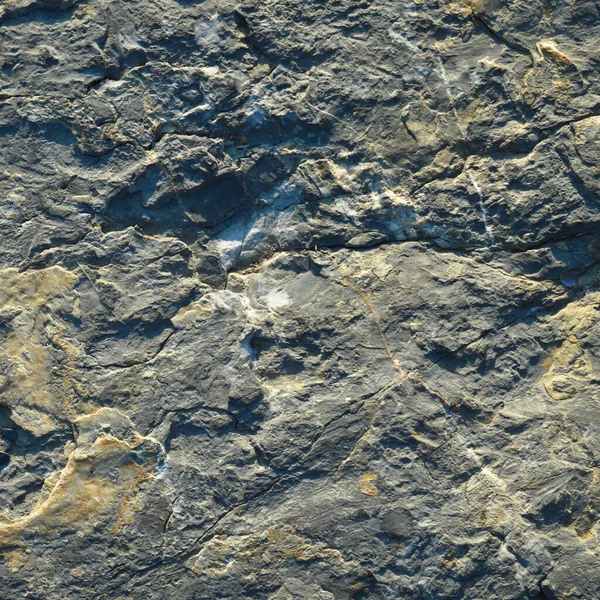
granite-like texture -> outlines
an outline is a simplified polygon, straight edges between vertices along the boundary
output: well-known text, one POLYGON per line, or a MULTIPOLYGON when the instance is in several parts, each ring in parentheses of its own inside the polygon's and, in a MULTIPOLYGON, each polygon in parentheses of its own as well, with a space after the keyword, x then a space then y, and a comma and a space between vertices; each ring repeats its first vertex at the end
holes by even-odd
POLYGON ((0 598, 8 600, 303 600, 594 600, 600 597, 600 226, 600 2, 589 0, 2 0, 0 12, 0 598))

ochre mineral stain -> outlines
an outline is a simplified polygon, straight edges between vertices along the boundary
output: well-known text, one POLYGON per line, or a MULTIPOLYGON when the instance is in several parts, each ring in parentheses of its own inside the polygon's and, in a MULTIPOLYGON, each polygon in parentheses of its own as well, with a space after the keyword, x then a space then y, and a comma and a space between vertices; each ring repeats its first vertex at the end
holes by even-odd
POLYGON ((375 483, 377 480, 377 475, 370 473, 366 473, 362 478, 360 482, 359 487, 360 492, 366 495, 374 496, 374 497, 378 495, 378 491, 375 483))
POLYGON ((4 546, 17 544, 32 536, 51 538, 65 532, 89 533, 93 528, 109 520, 114 522, 113 528, 118 532, 132 519, 131 506, 140 487, 152 474, 160 448, 156 441, 137 435, 130 420, 115 409, 103 408, 96 412, 76 419, 73 423, 78 430, 77 446, 70 455, 64 469, 47 479, 45 494, 31 513, 12 522, 9 515, 0 515, 8 521, 0 525, 0 545, 4 546))
POLYGON ((589 300, 571 304, 559 313, 556 318, 560 320, 560 334, 563 340, 560 346, 554 351, 546 362, 547 371, 541 378, 542 383, 548 395, 554 400, 564 400, 573 396, 585 386, 594 373, 592 359, 590 355, 587 338, 598 322, 598 299, 589 300))
POLYGON ((0 317, 8 329, 8 333, 0 347, 0 359, 6 366, 0 378, 0 401, 11 408, 13 421, 36 435, 42 435, 57 428, 57 422, 75 417, 78 412, 70 405, 76 394, 70 377, 73 367, 72 362, 80 352, 76 344, 69 339, 70 326, 63 317, 77 314, 77 293, 73 290, 78 278, 75 274, 57 266, 46 269, 21 273, 15 269, 0 270, 0 317))

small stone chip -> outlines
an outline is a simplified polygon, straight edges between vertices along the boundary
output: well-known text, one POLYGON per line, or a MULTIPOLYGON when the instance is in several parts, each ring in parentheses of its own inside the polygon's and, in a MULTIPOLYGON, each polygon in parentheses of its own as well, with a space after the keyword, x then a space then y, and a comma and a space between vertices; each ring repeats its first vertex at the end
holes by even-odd
POLYGON ((359 485, 359 489, 361 493, 372 496, 378 496, 378 491, 374 483, 377 479, 377 476, 375 474, 367 473, 363 477, 359 485))
POLYGON ((574 272, 567 271, 560 275, 560 280, 562 284, 566 287, 571 288, 577 286, 577 278, 574 272))

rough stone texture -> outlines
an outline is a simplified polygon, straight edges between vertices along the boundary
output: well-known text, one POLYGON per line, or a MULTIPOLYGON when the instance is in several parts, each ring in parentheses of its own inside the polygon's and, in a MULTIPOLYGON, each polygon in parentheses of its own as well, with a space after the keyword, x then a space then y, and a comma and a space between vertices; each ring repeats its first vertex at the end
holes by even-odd
POLYGON ((592 600, 600 598, 600 392, 600 2, 586 0, 3 0, 0 13, 0 595, 5 600, 140 599, 389 600, 592 600))

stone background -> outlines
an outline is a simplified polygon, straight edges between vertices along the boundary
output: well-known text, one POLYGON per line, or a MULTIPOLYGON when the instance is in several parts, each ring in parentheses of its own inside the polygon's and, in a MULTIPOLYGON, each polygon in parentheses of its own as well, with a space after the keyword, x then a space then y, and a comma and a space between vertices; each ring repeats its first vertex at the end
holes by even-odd
POLYGON ((600 547, 596 529, 600 508, 600 295, 600 1, 574 0, 3 0, 0 14, 0 598, 10 600, 135 599, 394 600, 593 600, 600 597, 600 547))

